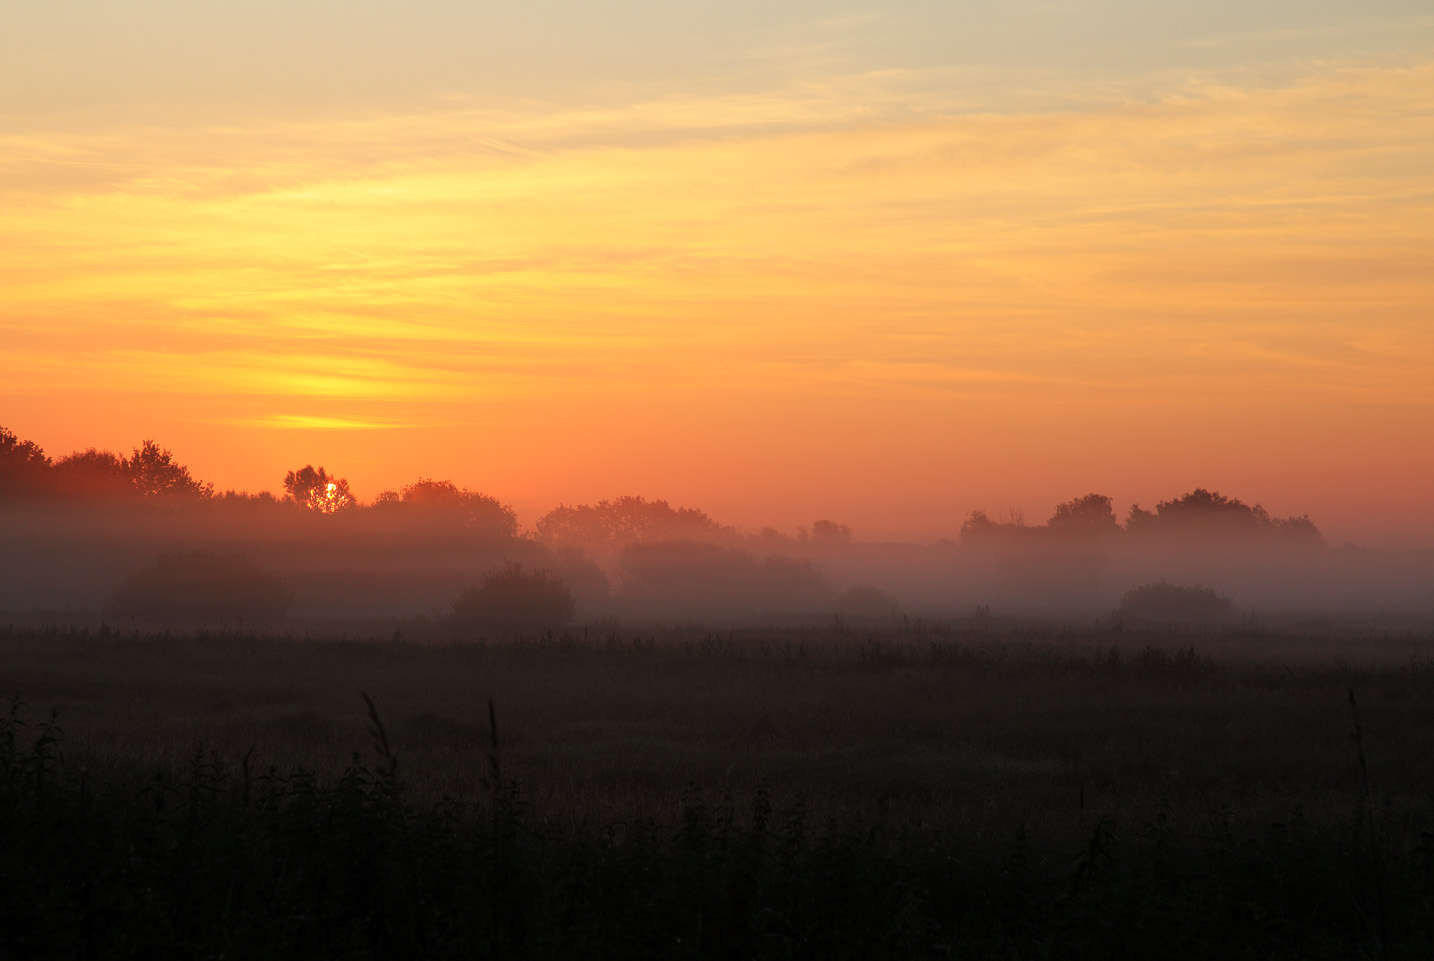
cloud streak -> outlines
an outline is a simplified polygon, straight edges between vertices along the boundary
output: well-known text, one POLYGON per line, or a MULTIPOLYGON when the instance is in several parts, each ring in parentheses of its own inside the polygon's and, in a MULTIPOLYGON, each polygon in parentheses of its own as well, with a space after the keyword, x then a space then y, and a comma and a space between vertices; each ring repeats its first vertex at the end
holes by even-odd
POLYGON ((911 76, 871 76, 770 95, 664 97, 623 107, 515 112, 456 108, 328 122, 14 135, 0 143, 1 327, 20 369, 0 394, 22 398, 71 394, 183 398, 186 419, 255 431, 405 432, 427 423, 504 423, 501 457, 529 457, 552 418, 571 417, 573 436, 607 429, 615 460, 654 437, 723 429, 715 411, 756 433, 802 431, 891 457, 888 439, 841 431, 859 402, 887 419, 962 424, 968 448, 999 452, 1018 428, 1000 417, 983 427, 972 410, 1021 410, 1027 443, 1055 436, 1039 412, 1088 410, 1093 421, 1125 403, 1187 419, 1206 409, 1229 425, 1231 446, 1254 451, 1270 419, 1242 427, 1235 407, 1267 401, 1323 412, 1385 404, 1412 411, 1411 428, 1431 427, 1434 287, 1434 64, 1321 71, 1282 87, 1183 84, 1151 99, 1102 100, 1040 112, 962 113, 941 100, 903 102, 911 76), (234 415, 233 398, 267 398, 272 415, 234 415))

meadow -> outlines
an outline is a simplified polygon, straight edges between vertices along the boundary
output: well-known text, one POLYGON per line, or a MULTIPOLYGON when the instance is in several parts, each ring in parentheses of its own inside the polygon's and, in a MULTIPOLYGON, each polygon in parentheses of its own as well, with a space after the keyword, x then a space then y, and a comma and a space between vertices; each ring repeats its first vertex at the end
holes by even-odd
POLYGON ((613 623, 525 638, 460 637, 431 622, 297 626, 270 636, 243 630, 148 630, 97 623, 0 629, 3 689, 16 698, 5 732, 6 942, 36 956, 445 957, 846 957, 1425 956, 1434 944, 1434 635, 1242 628, 1202 632, 926 623, 866 627, 833 622, 717 630, 696 626, 626 630, 613 623))

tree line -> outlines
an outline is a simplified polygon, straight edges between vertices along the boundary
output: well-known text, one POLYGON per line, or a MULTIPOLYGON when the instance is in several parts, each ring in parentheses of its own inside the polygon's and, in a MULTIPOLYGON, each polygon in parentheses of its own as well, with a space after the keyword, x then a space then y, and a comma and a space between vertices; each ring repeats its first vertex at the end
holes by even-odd
POLYGON ((213 485, 196 480, 185 467, 175 462, 171 451, 161 448, 153 440, 146 440, 127 457, 113 452, 91 448, 51 460, 35 442, 21 439, 8 429, 0 427, 0 497, 11 499, 47 497, 65 499, 99 499, 196 500, 214 497, 213 485))
POLYGON ((1093 493, 1059 504, 1044 525, 1028 526, 1020 516, 997 520, 984 511, 973 511, 961 527, 962 545, 976 546, 1098 538, 1174 536, 1230 539, 1255 538, 1269 539, 1297 545, 1316 546, 1324 543, 1322 534, 1307 515, 1277 518, 1257 503, 1253 505, 1204 488, 1196 488, 1182 496, 1157 503, 1154 510, 1143 509, 1138 503, 1131 506, 1123 525, 1118 519, 1109 496, 1093 493))
MULTIPOLYGON (((320 515, 362 514, 401 517, 408 524, 444 526, 497 538, 518 537, 517 513, 496 498, 443 480, 421 478, 401 489, 383 491, 368 505, 353 496, 347 479, 308 464, 285 474, 282 496, 216 490, 214 484, 199 480, 166 449, 147 439, 127 456, 93 448, 52 459, 37 445, 0 426, 0 503, 27 501, 66 503, 205 505, 221 508, 289 508, 320 515)), ((1258 537, 1296 545, 1318 546, 1323 537, 1308 516, 1274 517, 1263 508, 1199 487, 1175 499, 1158 502, 1152 510, 1133 505, 1121 523, 1108 496, 1092 493, 1058 504, 1045 524, 1029 525, 1018 515, 994 518, 984 510, 972 511, 961 527, 960 544, 975 548, 1046 544, 1100 539, 1201 536, 1225 538, 1258 537)), ((627 495, 589 505, 560 505, 536 520, 533 538, 557 550, 580 550, 596 557, 613 557, 629 545, 685 541, 733 546, 750 542, 767 551, 797 548, 835 550, 853 542, 849 526, 823 518, 790 536, 768 527, 749 537, 694 508, 675 508, 666 501, 627 495)))

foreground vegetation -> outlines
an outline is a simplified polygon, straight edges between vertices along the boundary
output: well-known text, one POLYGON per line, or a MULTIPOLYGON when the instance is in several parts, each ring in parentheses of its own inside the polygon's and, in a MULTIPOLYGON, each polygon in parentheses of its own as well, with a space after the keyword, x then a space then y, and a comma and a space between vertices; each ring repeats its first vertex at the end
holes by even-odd
POLYGON ((1318 656, 1299 656, 1311 640, 1267 634, 1056 634, 917 626, 874 634, 835 626, 714 635, 696 628, 635 637, 611 630, 499 643, 415 643, 410 637, 337 641, 230 633, 156 634, 89 629, 0 630, 3 682, 25 698, 0 726, 0 936, 14 957, 1211 957, 1427 957, 1434 945, 1434 809, 1429 792, 1434 724, 1429 637, 1328 638, 1318 656))

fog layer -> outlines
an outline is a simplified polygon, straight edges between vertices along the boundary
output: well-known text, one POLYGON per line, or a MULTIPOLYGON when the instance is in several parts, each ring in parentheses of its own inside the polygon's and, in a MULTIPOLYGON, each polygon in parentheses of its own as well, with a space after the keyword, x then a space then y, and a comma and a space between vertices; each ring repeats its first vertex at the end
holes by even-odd
POLYGON ((553 509, 524 534, 510 508, 487 495, 426 478, 361 505, 349 494, 347 482, 311 465, 288 474, 283 497, 214 492, 150 441, 126 457, 93 449, 53 461, 32 445, 0 429, 0 612, 161 620, 277 621, 286 618, 427 618, 505 630, 552 629, 592 620, 740 622, 824 618, 875 624, 905 618, 1036 618, 1074 623, 1121 617, 1248 623, 1263 617, 1377 616, 1408 622, 1434 621, 1434 551, 1385 552, 1327 544, 1310 517, 1273 518, 1257 505, 1200 488, 1117 519, 1108 497, 1091 493, 1064 503, 1041 525, 972 512, 958 540, 925 544, 864 542, 844 524, 824 518, 792 533, 739 531, 697 510, 635 496, 553 509), (1177 591, 1131 593, 1142 586, 1162 583, 1177 591))

